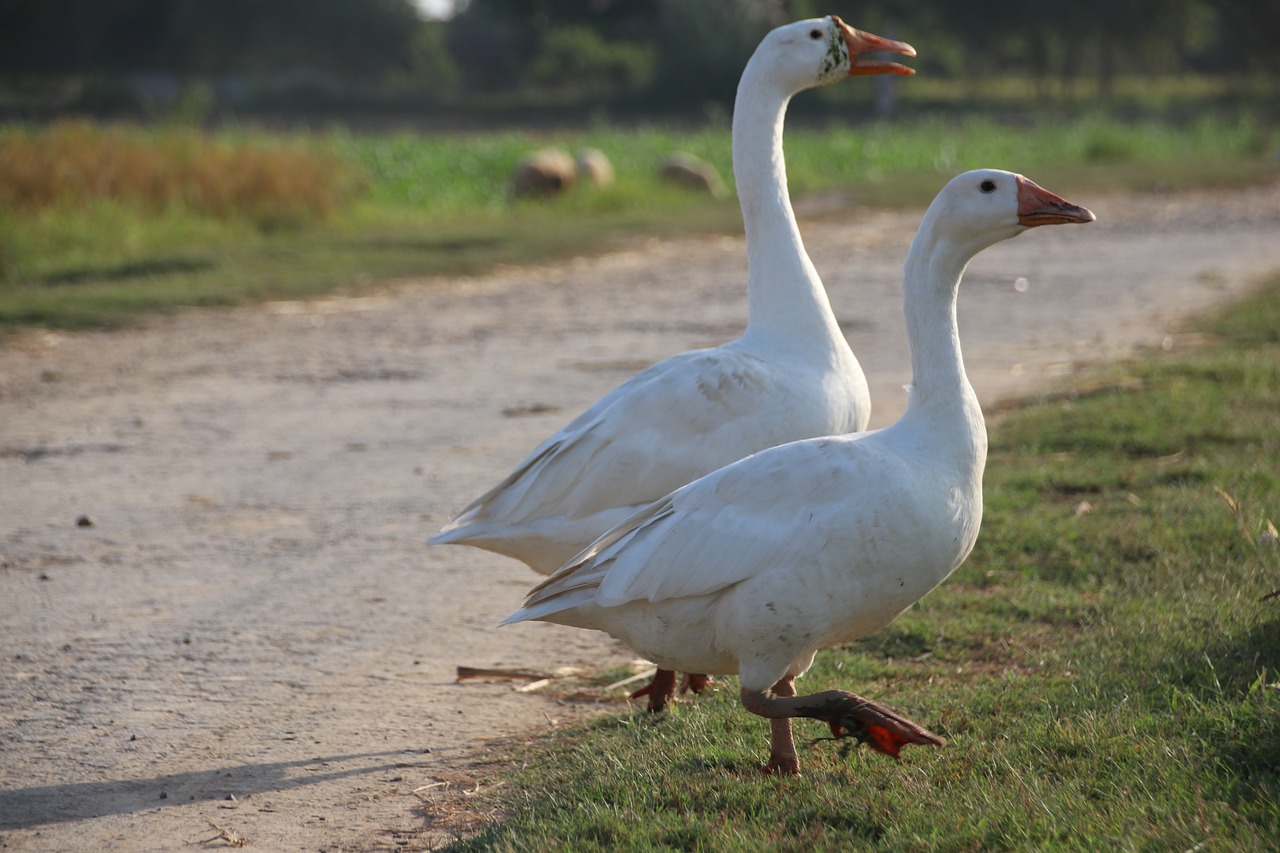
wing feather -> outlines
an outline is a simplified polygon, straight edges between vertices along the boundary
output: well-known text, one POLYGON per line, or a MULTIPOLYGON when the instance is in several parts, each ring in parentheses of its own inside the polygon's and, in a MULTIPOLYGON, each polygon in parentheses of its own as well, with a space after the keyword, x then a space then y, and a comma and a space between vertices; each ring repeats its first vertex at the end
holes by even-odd
POLYGON ((603 508, 647 503, 700 475, 762 448, 801 437, 853 430, 856 406, 814 405, 795 389, 813 386, 796 378, 794 365, 781 369, 731 345, 714 349, 691 351, 663 361, 633 376, 536 448, 508 477, 467 506, 439 537, 469 525, 520 525, 548 517, 583 518, 603 508))
POLYGON ((799 441, 765 450, 694 481, 642 510, 600 538, 576 558, 531 591, 513 620, 539 617, 526 614, 536 607, 540 614, 555 612, 554 602, 562 596, 566 607, 580 603, 583 591, 596 588, 593 603, 606 607, 646 600, 652 602, 709 594, 770 571, 812 563, 827 544, 827 532, 840 527, 841 516, 848 514, 850 492, 857 489, 870 454, 861 452, 859 437, 837 437, 799 441))

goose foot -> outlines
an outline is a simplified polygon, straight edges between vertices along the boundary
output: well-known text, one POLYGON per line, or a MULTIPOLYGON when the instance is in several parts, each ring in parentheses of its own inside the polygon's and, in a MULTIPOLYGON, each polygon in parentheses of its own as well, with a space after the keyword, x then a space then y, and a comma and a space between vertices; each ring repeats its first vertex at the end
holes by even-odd
MULTIPOLYGON (((648 708, 651 713, 658 713, 664 710, 667 704, 674 699, 677 691, 675 677, 677 672, 658 668, 649 684, 629 694, 629 699, 637 699, 647 696, 649 700, 648 708)), ((680 682, 678 692, 682 694, 689 692, 699 694, 715 683, 709 675, 694 673, 686 673, 680 682)))
POLYGON ((854 694, 841 691, 829 691, 836 697, 828 699, 823 713, 811 715, 827 722, 835 738, 854 737, 859 744, 866 743, 872 750, 897 759, 902 747, 908 744, 942 746, 947 743, 944 739, 889 709, 854 694))
POLYGON ((836 690, 805 696, 794 696, 793 678, 786 677, 775 684, 771 690, 763 691, 742 690, 741 699, 744 707, 749 711, 769 719, 771 728, 771 751, 769 760, 762 769, 766 773, 798 774, 798 764, 791 733, 790 718, 805 717, 827 722, 835 738, 854 737, 858 743, 866 742, 872 750, 896 758, 904 744, 944 746, 945 740, 893 711, 854 694, 836 690))
POLYGON ((629 694, 629 699, 637 699, 648 696, 648 710, 652 713, 658 713, 664 710, 668 702, 673 700, 676 690, 675 671, 658 668, 649 684, 629 694))
POLYGON ((790 776, 799 777, 801 775, 797 756, 776 756, 771 754, 768 762, 760 767, 760 772, 765 775, 790 776))

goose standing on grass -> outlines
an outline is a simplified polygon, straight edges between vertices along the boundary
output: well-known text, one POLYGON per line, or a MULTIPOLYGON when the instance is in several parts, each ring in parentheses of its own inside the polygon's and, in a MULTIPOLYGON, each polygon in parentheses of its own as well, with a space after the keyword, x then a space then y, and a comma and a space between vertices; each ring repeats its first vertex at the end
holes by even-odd
POLYGON ((962 174, 945 185, 926 213, 904 266, 904 305, 913 372, 908 408, 894 426, 871 432, 798 441, 762 451, 687 484, 618 525, 532 591, 506 623, 539 620, 606 631, 664 667, 689 672, 739 675, 743 707, 770 720, 773 741, 765 772, 795 774, 799 769, 789 719, 808 716, 829 723, 836 738, 851 734, 894 757, 905 743, 942 745, 944 740, 879 705, 841 690, 796 697, 793 681, 810 667, 816 651, 877 631, 940 583, 969 555, 979 532, 987 438, 982 413, 963 366, 956 319, 957 288, 967 263, 984 248, 1039 225, 1093 221, 1093 214, 1008 171, 982 170, 962 174))
MULTIPOLYGON (((839 328, 818 275, 803 246, 788 194, 782 143, 784 118, 789 99, 798 92, 852 75, 914 73, 897 63, 861 60, 859 54, 886 51, 915 55, 910 45, 861 32, 832 16, 789 24, 769 32, 748 62, 738 88, 732 127, 733 163, 745 228, 748 257, 748 325, 741 338, 714 349, 693 350, 661 361, 624 382, 539 446, 505 479, 473 502, 429 542, 468 544, 518 559, 549 575, 615 524, 675 488, 749 454, 791 440, 866 429, 871 403, 864 374, 839 328)), ((674 692, 674 673, 659 672, 652 685, 632 695, 648 694, 651 710, 660 710, 674 692)), ((706 681, 693 674, 687 684, 698 690, 706 681)))

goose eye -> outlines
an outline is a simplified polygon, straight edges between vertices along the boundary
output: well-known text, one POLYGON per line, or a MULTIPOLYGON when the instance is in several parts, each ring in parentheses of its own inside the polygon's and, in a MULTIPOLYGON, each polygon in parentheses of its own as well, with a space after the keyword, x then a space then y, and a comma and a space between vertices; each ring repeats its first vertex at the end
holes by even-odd
POLYGON ((814 40, 818 40, 822 38, 823 34, 821 30, 817 29, 813 29, 810 33, 810 38, 814 40))
POLYGON ((995 182, 989 179, 983 180, 980 185, 980 190, 984 193, 992 193, 996 188, 995 182))

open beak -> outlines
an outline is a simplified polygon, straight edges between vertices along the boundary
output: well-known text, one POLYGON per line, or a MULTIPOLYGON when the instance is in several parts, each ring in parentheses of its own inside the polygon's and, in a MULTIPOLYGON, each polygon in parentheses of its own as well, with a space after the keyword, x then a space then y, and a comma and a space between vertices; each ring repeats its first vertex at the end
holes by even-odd
POLYGON ((1095 221, 1096 216, 1086 208, 1073 204, 1041 187, 1029 179, 1019 175, 1016 180, 1018 205, 1017 213, 1019 224, 1028 227, 1052 224, 1083 223, 1095 221))
POLYGON ((845 41, 850 59, 849 76, 861 75, 884 74, 911 75, 915 73, 914 69, 893 62, 870 60, 858 60, 861 54, 881 52, 898 53, 913 57, 917 54, 915 49, 909 44, 884 38, 852 28, 838 17, 832 14, 831 18, 839 28, 845 41))

